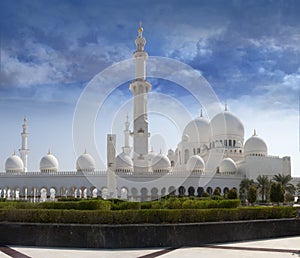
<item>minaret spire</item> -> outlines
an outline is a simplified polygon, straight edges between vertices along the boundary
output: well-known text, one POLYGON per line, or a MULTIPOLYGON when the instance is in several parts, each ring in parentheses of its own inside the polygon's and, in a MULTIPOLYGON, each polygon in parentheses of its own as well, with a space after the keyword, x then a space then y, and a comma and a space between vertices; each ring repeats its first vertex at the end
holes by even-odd
POLYGON ((147 96, 147 94, 152 87, 150 83, 146 81, 146 61, 148 57, 148 53, 144 49, 146 43, 146 39, 142 36, 143 30, 141 22, 138 31, 138 35, 135 41, 136 46, 136 50, 133 55, 135 62, 135 81, 131 83, 129 89, 133 93, 134 97, 133 118, 133 132, 131 133, 133 136, 133 147, 134 153, 133 157, 134 163, 134 172, 149 172, 147 159, 148 151, 148 139, 149 135, 148 128, 147 96))
POLYGON ((27 172, 27 163, 29 151, 27 144, 27 140, 28 136, 27 129, 28 128, 27 123, 27 119, 25 115, 24 118, 24 122, 22 126, 23 130, 21 134, 22 140, 22 145, 20 149, 19 148, 20 155, 24 165, 24 172, 27 172))
POLYGON ((226 101, 225 104, 225 111, 228 111, 228 106, 226 101))
POLYGON ((124 153, 128 154, 129 155, 131 151, 130 143, 129 142, 130 132, 129 128, 130 124, 128 114, 126 116, 125 126, 125 130, 123 131, 124 133, 124 146, 122 148, 124 153))

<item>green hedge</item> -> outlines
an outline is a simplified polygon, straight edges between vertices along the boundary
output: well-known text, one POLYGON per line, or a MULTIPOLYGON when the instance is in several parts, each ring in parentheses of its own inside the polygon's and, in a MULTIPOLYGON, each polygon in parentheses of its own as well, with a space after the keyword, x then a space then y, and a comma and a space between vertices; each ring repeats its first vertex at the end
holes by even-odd
POLYGON ((165 200, 142 203, 140 208, 145 209, 198 209, 219 208, 236 208, 241 205, 240 204, 240 200, 239 199, 231 200, 214 200, 200 199, 178 198, 170 198, 165 200))
POLYGON ((69 209, 78 210, 110 210, 111 208, 111 203, 106 201, 96 200, 84 200, 80 201, 73 201, 65 202, 67 201, 57 202, 43 202, 38 204, 37 207, 43 209, 56 209, 71 210, 69 209))
POLYGON ((0 209, 52 209, 75 210, 128 210, 151 209, 196 209, 219 208, 237 208, 240 204, 240 200, 213 200, 201 199, 179 198, 170 198, 164 200, 148 202, 130 202, 116 199, 106 200, 90 199, 92 200, 78 200, 66 201, 66 199, 61 199, 65 201, 52 202, 48 202, 34 203, 23 201, 10 201, 0 202, 0 209))
POLYGON ((39 223, 69 223, 92 224, 127 224, 150 223, 189 223, 202 222, 225 221, 229 221, 257 219, 274 219, 295 217, 296 209, 288 206, 280 206, 276 207, 257 207, 212 209, 167 209, 159 210, 151 209, 129 210, 115 210, 111 211, 107 210, 92 210, 88 211, 84 210, 68 210, 46 209, 22 209, 18 210, 14 209, 4 209, 0 210, 0 221, 20 222, 39 223))

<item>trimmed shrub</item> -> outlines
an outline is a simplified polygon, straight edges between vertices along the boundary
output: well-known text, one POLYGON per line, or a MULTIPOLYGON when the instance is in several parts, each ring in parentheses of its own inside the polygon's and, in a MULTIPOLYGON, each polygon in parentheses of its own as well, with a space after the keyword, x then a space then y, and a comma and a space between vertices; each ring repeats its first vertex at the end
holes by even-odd
POLYGON ((111 203, 106 201, 98 200, 82 200, 80 201, 76 201, 64 202, 66 201, 58 202, 47 202, 39 203, 37 204, 38 208, 47 209, 53 209, 72 210, 110 210, 111 208, 111 203))
POLYGON ((112 206, 112 210, 137 210, 141 209, 141 203, 139 202, 118 202, 120 203, 116 203, 112 206))
POLYGON ((146 210, 116 210, 112 211, 100 210, 66 210, 44 209, 29 209, 25 210, 5 209, 0 210, 0 221, 38 223, 69 223, 92 224, 127 224, 150 223, 193 223, 200 222, 223 221, 249 220, 262 219, 269 219, 290 218, 295 217, 296 209, 289 206, 278 206, 274 207, 248 207, 229 209, 182 209, 146 210))
POLYGON ((238 195, 237 190, 232 188, 232 189, 229 190, 227 194, 227 198, 230 199, 238 199, 238 195))
POLYGON ((202 197, 210 197, 210 194, 208 192, 204 191, 201 196, 202 197))
POLYGON ((165 200, 163 204, 163 207, 169 209, 180 209, 182 206, 181 201, 177 198, 170 198, 166 200, 165 200))
POLYGON ((249 189, 247 193, 247 197, 248 201, 252 204, 253 203, 257 200, 257 189, 256 187, 251 185, 249 188, 249 189))

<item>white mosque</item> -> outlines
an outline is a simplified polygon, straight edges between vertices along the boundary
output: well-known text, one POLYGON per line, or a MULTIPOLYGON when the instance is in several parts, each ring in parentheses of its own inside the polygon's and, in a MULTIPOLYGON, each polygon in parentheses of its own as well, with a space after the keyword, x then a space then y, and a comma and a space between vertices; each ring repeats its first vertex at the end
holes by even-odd
MULTIPOLYGON (((244 126, 240 119, 225 107, 224 111, 216 115, 210 121, 202 114, 187 124, 175 151, 170 149, 167 154, 151 152, 148 145, 149 138, 147 104, 147 94, 151 89, 151 85, 146 79, 146 63, 148 55, 144 48, 146 41, 142 34, 144 29, 140 26, 138 30, 138 36, 135 41, 136 49, 133 55, 136 62, 135 80, 128 86, 134 96, 133 111, 133 127, 131 132, 128 115, 125 122, 124 137, 124 146, 121 153, 116 156, 116 134, 107 134, 107 171, 97 171, 94 158, 85 151, 76 161, 76 171, 59 171, 58 160, 50 152, 40 160, 40 172, 27 172, 27 158, 29 154, 27 143, 27 119, 24 118, 22 137, 22 146, 19 150, 20 156, 15 153, 5 161, 5 173, 0 173, 0 196, 9 199, 52 200, 60 196, 77 197, 82 198, 102 196, 104 198, 119 198, 133 200, 147 200, 156 199, 171 193, 178 195, 200 196, 205 191, 211 194, 217 187, 223 195, 232 188, 238 189, 242 179, 247 178, 255 180, 258 175, 266 175, 271 178, 276 174, 291 175, 291 160, 289 156, 281 157, 269 155, 266 142, 254 131, 253 135, 245 141, 244 126), (130 137, 133 137, 133 146, 130 146, 130 137)), ((295 183, 300 180, 294 179, 295 183)))

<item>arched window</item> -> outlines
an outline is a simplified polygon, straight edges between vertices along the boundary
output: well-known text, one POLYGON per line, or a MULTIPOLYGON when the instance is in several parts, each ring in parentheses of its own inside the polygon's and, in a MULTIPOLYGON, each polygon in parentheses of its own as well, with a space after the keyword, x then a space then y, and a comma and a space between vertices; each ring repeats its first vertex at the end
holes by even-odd
POLYGON ((194 196, 195 192, 194 186, 193 188, 192 186, 188 188, 188 195, 190 196, 194 196))
POLYGON ((232 140, 230 138, 229 142, 229 146, 232 146, 232 140))
POLYGON ((186 189, 182 186, 180 186, 178 190, 179 194, 179 196, 184 196, 186 191, 186 189))

